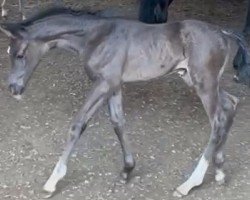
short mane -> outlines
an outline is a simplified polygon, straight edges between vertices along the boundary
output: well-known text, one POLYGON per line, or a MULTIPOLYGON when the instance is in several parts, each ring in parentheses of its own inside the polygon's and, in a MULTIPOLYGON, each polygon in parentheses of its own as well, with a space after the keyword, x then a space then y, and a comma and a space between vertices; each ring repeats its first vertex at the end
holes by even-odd
POLYGON ((69 14, 75 16, 86 15, 96 15, 96 13, 90 11, 82 10, 74 10, 70 8, 62 7, 51 7, 53 8, 48 8, 39 12, 33 16, 24 21, 23 21, 19 24, 23 26, 28 26, 35 22, 35 21, 40 20, 44 18, 56 15, 65 14, 69 14))
POLYGON ((20 30, 25 29, 25 27, 32 25, 35 22, 39 20, 41 20, 47 17, 63 14, 67 14, 75 16, 87 15, 91 15, 95 16, 98 14, 95 12, 93 12, 85 10, 74 10, 70 8, 62 7, 52 7, 43 10, 37 13, 33 16, 23 21, 15 23, 2 23, 4 24, 6 28, 12 32, 16 32, 20 30))

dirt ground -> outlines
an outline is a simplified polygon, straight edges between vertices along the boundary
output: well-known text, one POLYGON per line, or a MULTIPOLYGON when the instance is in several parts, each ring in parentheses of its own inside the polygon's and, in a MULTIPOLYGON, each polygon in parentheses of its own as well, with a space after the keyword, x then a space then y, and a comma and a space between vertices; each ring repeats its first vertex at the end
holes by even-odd
MULTIPOLYGON (((137 163, 132 180, 127 185, 119 182, 119 174, 122 167, 122 156, 121 149, 108 118, 107 107, 102 108, 95 116, 79 142, 70 161, 67 175, 60 183, 58 187, 59 191, 52 199, 59 200, 168 200, 176 199, 172 196, 173 189, 185 180, 192 171, 208 140, 210 128, 207 117, 197 96, 176 76, 170 76, 149 82, 125 84, 123 93, 126 116, 126 131, 130 139, 137 163)), ((41 188, 50 174, 54 165, 57 161, 67 139, 70 120, 83 103, 91 84, 87 77, 80 63, 80 59, 73 54, 59 50, 53 51, 45 57, 31 79, 22 101, 18 101, 11 97, 5 89, 5 80, 10 67, 7 52, 8 40, 1 34, 0 43, 0 128, 0 200, 7 200, 34 200, 41 199, 41 188)), ((246 87, 232 82, 233 70, 229 67, 224 74, 222 84, 231 93, 240 98, 240 103, 235 121, 225 149, 226 157, 225 169, 227 174, 227 184, 220 187, 214 180, 214 170, 210 169, 202 186, 192 191, 185 199, 190 200, 246 200, 250 198, 250 139, 249 134, 250 112, 250 90, 246 87)), ((213 13, 207 12, 202 0, 185 1, 179 0, 174 2, 170 9, 169 20, 192 18, 205 20, 226 27, 240 30, 243 26, 246 10, 246 1, 240 4, 235 1, 220 0, 217 4, 217 8, 213 13)), ((78 1, 68 0, 67 4, 76 7, 87 7, 94 10, 106 8, 121 15, 132 17, 136 17, 136 0, 102 0, 78 1)), ((13 1, 8 7, 10 11, 10 19, 16 19, 17 1, 13 1)), ((34 4, 31 0, 26 8, 27 12, 33 11, 34 4)))

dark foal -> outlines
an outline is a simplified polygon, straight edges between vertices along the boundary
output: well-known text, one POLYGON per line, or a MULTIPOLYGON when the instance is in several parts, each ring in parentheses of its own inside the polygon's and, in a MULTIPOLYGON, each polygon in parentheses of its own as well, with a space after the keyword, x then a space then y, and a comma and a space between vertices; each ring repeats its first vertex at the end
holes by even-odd
POLYGON ((245 45, 238 36, 231 32, 225 31, 213 25, 204 22, 193 20, 187 20, 173 23, 154 25, 149 25, 136 21, 114 18, 103 18, 81 11, 74 11, 67 9, 50 9, 24 22, 12 24, 1 24, 0 30, 10 38, 10 46, 9 51, 11 63, 11 69, 8 81, 9 87, 13 95, 21 95, 30 77, 44 54, 53 48, 62 48, 75 52, 84 57, 84 66, 89 77, 95 83, 84 104, 72 122, 69 132, 69 139, 62 155, 56 165, 50 177, 44 186, 44 190, 51 194, 55 192, 58 181, 65 176, 70 155, 77 141, 84 132, 90 119, 94 114, 104 103, 108 102, 111 120, 122 147, 124 162, 123 178, 127 178, 135 166, 135 162, 130 149, 129 144, 123 129, 124 123, 124 116, 122 102, 122 84, 128 82, 150 80, 168 74, 176 72, 189 86, 194 88, 199 96, 207 114, 211 125, 211 137, 196 168, 187 181, 177 188, 173 195, 178 196, 187 195, 192 188, 202 183, 210 162, 216 167, 215 179, 219 182, 224 182, 225 175, 222 168, 223 162, 223 148, 235 115, 238 99, 222 89, 220 85, 220 79, 225 67, 233 63, 229 60, 236 54, 237 42, 245 50, 245 45))

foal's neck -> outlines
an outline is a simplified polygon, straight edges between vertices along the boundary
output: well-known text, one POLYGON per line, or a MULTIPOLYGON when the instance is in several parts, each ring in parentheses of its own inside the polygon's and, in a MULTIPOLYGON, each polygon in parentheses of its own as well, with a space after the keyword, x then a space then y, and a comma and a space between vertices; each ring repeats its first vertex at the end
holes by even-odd
POLYGON ((82 55, 82 54, 86 54, 86 51, 88 51, 92 49, 103 40, 106 35, 111 32, 112 26, 108 21, 98 21, 94 20, 85 23, 85 26, 78 30, 73 28, 73 31, 69 30, 60 34, 58 34, 58 39, 56 39, 57 43, 56 44, 57 47, 66 49, 67 50, 72 50, 82 55))
POLYGON ((103 19, 93 16, 58 16, 53 19, 52 17, 39 23, 33 26, 37 26, 36 31, 34 34, 36 38, 40 38, 45 41, 50 45, 50 48, 56 47, 63 48, 67 50, 72 50, 81 54, 85 52, 87 49, 91 49, 91 46, 101 42, 104 37, 111 32, 114 24, 112 20, 103 19), (40 27, 40 29, 37 28, 40 27))

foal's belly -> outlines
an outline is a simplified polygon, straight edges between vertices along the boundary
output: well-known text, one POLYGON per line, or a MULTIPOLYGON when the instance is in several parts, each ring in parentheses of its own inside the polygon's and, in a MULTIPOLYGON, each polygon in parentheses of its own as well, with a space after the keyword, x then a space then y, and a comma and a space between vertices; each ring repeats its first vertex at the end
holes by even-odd
POLYGON ((142 54, 140 57, 139 53, 137 57, 135 57, 135 56, 129 59, 130 58, 126 59, 128 60, 125 66, 123 71, 122 78, 123 82, 144 81, 156 78, 162 76, 167 73, 171 72, 178 64, 180 60, 179 56, 173 57, 165 54, 164 56, 156 55, 152 55, 142 54))
POLYGON ((130 44, 122 76, 122 80, 125 82, 144 81, 159 77, 173 70, 182 59, 183 55, 181 51, 179 50, 178 46, 172 44, 165 38, 157 40, 140 41, 139 39, 130 44))
POLYGON ((125 66, 124 73, 123 71, 122 79, 124 82, 143 81, 149 80, 155 78, 156 78, 165 74, 172 68, 163 63, 158 62, 154 62, 145 60, 143 60, 140 62, 130 63, 130 65, 125 66))

